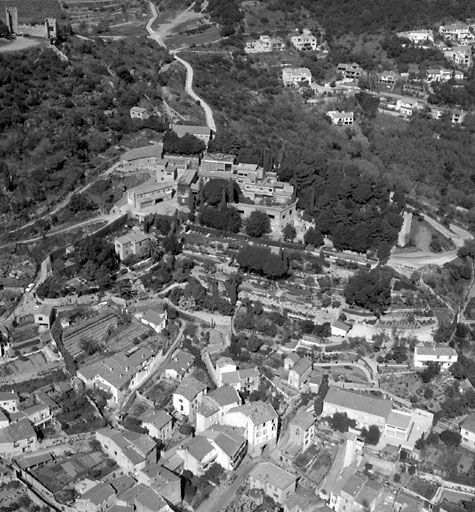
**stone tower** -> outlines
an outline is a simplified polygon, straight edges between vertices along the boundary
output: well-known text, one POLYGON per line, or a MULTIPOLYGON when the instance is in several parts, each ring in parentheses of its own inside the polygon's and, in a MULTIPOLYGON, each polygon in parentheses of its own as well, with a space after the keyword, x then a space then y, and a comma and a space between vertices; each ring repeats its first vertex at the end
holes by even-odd
POLYGON ((6 24, 9 30, 10 34, 16 34, 18 30, 18 12, 16 7, 7 7, 6 10, 6 24))
POLYGON ((54 40, 53 41, 57 39, 57 26, 56 19, 54 18, 46 18, 45 20, 46 36, 50 41, 54 40))

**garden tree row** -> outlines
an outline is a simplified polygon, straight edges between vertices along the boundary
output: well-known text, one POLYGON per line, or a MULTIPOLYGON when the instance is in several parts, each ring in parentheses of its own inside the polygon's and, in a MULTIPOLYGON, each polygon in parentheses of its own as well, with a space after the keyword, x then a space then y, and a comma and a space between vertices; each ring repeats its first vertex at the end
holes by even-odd
POLYGON ((248 245, 240 249, 240 250, 237 256, 237 261, 242 269, 246 271, 251 271, 263 275, 272 279, 283 277, 287 274, 289 267, 288 259, 285 253, 281 250, 279 254, 272 253, 270 249, 260 246, 252 246, 248 245))

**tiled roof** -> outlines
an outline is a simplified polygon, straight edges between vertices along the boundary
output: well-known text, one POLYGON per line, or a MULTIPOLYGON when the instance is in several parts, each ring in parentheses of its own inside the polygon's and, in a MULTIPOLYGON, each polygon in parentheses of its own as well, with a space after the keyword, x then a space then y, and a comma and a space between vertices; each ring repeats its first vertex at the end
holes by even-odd
POLYGON ((315 423, 315 419, 313 415, 311 413, 304 411, 300 411, 290 422, 290 424, 295 425, 306 431, 307 430, 315 423))
POLYGON ((25 419, 20 419, 20 420, 10 424, 10 425, 0 430, 0 443, 21 441, 26 440, 32 438, 36 438, 36 434, 29 420, 25 419))
POLYGON ((127 161, 132 161, 137 159, 146 158, 161 158, 163 151, 163 144, 154 144, 152 145, 133 149, 126 152, 122 155, 121 159, 127 161))
POLYGON ((179 385, 174 394, 183 396, 185 398, 189 401, 193 401, 200 392, 206 390, 207 386, 203 383, 196 379, 192 377, 187 377, 189 378, 184 379, 180 385, 179 385))
POLYGON ((307 371, 312 368, 312 361, 307 358, 303 357, 292 367, 290 371, 295 371, 298 375, 302 375, 307 371))
POLYGON ((196 460, 200 461, 204 459, 208 454, 214 450, 213 446, 209 442, 206 438, 201 435, 197 435, 188 445, 187 448, 189 452, 196 460))
POLYGON ((241 401, 240 397, 236 390, 231 386, 225 385, 214 390, 208 393, 208 397, 214 399, 221 407, 223 406, 230 405, 236 403, 240 403, 241 401))
POLYGON ((9 400, 19 401, 19 397, 16 393, 12 392, 0 392, 0 401, 11 401, 9 400))
POLYGON ((251 402, 247 404, 235 407, 230 410, 230 412, 235 413, 241 413, 248 417, 255 425, 259 425, 278 418, 278 414, 274 409, 271 404, 264 402, 257 401, 255 402, 251 402))
POLYGON ((100 505, 116 493, 115 492, 111 485, 106 483, 99 483, 90 489, 79 498, 81 500, 89 501, 95 505, 100 505))
POLYGON ((331 386, 325 398, 324 402, 344 408, 382 417, 385 419, 387 418, 392 409, 392 403, 390 400, 378 398, 340 389, 331 386))
POLYGON ((176 124, 171 125, 173 131, 179 136, 177 137, 182 137, 187 134, 198 135, 210 135, 211 131, 209 127, 205 126, 180 125, 176 124))
POLYGON ((263 462, 259 464, 251 471, 250 476, 262 482, 270 484, 281 490, 284 490, 292 484, 296 482, 297 478, 293 475, 270 462, 263 462))
POLYGON ((158 429, 162 428, 166 425, 173 420, 172 416, 165 411, 160 410, 158 411, 152 411, 148 413, 142 417, 142 423, 147 423, 151 424, 158 429))

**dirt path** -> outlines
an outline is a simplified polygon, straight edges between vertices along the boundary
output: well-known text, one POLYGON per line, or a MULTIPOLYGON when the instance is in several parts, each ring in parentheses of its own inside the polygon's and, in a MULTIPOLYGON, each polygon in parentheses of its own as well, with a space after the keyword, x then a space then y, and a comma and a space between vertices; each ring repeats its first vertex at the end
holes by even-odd
POLYGON ((11 42, 8 42, 7 44, 0 46, 0 53, 12 52, 16 51, 20 51, 36 46, 40 45, 45 42, 35 39, 23 37, 19 36, 11 42))
MULTIPOLYGON (((169 31, 181 24, 197 17, 201 17, 200 13, 190 12, 192 5, 186 10, 178 14, 170 23, 161 24, 157 31, 152 28, 158 17, 158 12, 155 5, 151 2, 149 2, 152 15, 146 26, 150 38, 154 40, 161 46, 166 48, 164 40, 169 31)), ((178 62, 185 66, 187 72, 185 86, 185 92, 196 102, 198 102, 205 112, 207 126, 214 132, 216 132, 216 125, 211 107, 200 97, 194 91, 192 87, 193 77, 193 68, 188 62, 177 56, 176 50, 170 52, 178 62)))

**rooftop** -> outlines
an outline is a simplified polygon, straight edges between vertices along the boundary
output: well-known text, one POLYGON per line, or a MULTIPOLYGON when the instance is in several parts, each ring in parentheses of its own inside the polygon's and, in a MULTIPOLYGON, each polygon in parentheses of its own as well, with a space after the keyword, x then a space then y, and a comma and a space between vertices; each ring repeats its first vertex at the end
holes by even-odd
POLYGON ((255 425, 258 425, 278 418, 278 414, 274 409, 271 404, 264 402, 257 401, 255 402, 251 402, 247 404, 235 407, 230 410, 230 412, 236 413, 241 413, 248 417, 255 425))
POLYGON ((188 377, 182 381, 182 382, 175 391, 174 394, 181 395, 189 401, 194 400, 199 393, 207 389, 207 385, 196 379, 192 377, 188 377))
POLYGON ((331 386, 325 398, 324 402, 352 410, 359 411, 364 413, 382 417, 386 420, 392 409, 392 401, 385 399, 377 398, 350 391, 344 390, 331 386))
POLYGON ((246 442, 245 438, 235 429, 231 427, 218 425, 213 425, 212 427, 201 434, 208 439, 212 440, 228 457, 232 459, 238 454, 242 447, 246 442))
POLYGON ((307 371, 312 368, 313 364, 311 360, 305 357, 299 359, 295 365, 291 368, 291 371, 295 371, 298 375, 302 375, 307 371))
POLYGON ((408 429, 412 419, 411 415, 407 413, 392 410, 388 416, 386 423, 390 426, 394 426, 401 429, 408 429))
POLYGON ((160 142, 160 144, 154 144, 147 146, 130 150, 126 152, 122 155, 122 160, 128 161, 132 161, 137 159, 148 158, 161 158, 163 151, 163 146, 160 142))
POLYGON ((18 401, 20 400, 18 395, 12 391, 13 392, 0 392, 0 402, 11 401, 18 401))
POLYGON ((146 414, 142 419, 142 423, 149 423, 154 425, 157 429, 161 429, 171 421, 173 420, 172 416, 165 411, 160 410, 158 411, 152 411, 146 414))
POLYGON ((315 423, 315 420, 314 415, 306 411, 300 411, 290 422, 291 425, 295 425, 306 431, 307 430, 315 423))
POLYGON ((216 368, 222 368, 227 365, 230 365, 237 366, 235 362, 229 357, 220 357, 216 362, 216 368))
POLYGON ((208 440, 203 435, 199 435, 194 438, 191 441, 188 445, 187 448, 189 452, 195 459, 199 461, 203 460, 206 456, 214 450, 214 448, 208 440))
POLYGON ((261 482, 268 483, 282 490, 287 489, 291 485, 296 483, 297 478, 293 475, 270 462, 263 462, 259 464, 251 471, 250 476, 261 481, 261 482))
POLYGON ((130 231, 130 232, 122 236, 115 239, 116 244, 117 243, 123 244, 132 243, 139 243, 150 239, 150 236, 140 231, 130 231))
POLYGON ((30 439, 31 438, 36 438, 36 434, 31 424, 28 419, 24 418, 12 423, 8 426, 0 430, 0 443, 21 441, 30 439))
POLYGON ((79 500, 84 500, 89 501, 95 505, 99 505, 101 504, 113 495, 115 495, 115 491, 111 485, 106 483, 99 483, 90 489, 79 498, 79 500))
POLYGON ((415 355, 428 356, 444 356, 448 357, 452 356, 457 356, 457 353, 454 348, 442 346, 441 347, 429 346, 425 346, 415 346, 415 355))
POLYGON ((211 131, 209 127, 205 126, 188 125, 184 125, 172 124, 171 127, 174 132, 180 137, 182 137, 187 134, 198 135, 204 135, 211 136, 211 131))
POLYGON ((467 418, 461 425, 461 427, 469 432, 474 433, 475 435, 475 413, 474 413, 467 417, 467 418))
POLYGON ((163 310, 159 311, 151 310, 147 310, 142 317, 142 319, 146 321, 155 325, 158 325, 163 322, 163 318, 167 316, 163 310))
POLYGON ((208 397, 214 399, 221 407, 232 404, 236 403, 240 403, 241 401, 240 397, 236 390, 231 386, 225 385, 214 390, 208 393, 208 397))

